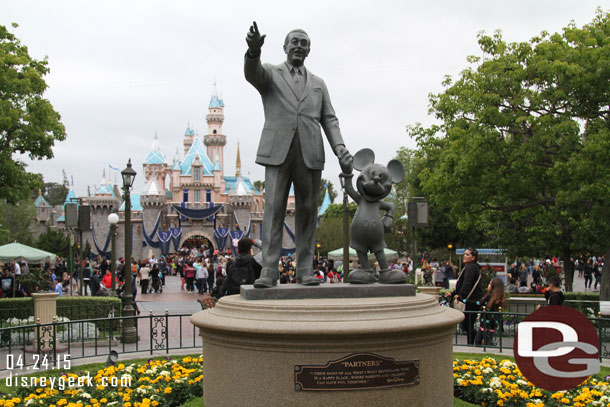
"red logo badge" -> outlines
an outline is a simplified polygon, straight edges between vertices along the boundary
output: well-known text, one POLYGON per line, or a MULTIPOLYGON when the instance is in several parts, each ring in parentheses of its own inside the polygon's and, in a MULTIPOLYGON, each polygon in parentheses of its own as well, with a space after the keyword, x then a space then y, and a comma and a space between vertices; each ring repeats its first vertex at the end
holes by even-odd
POLYGON ((517 333, 513 347, 515 360, 523 375, 536 386, 551 391, 567 390, 576 387, 590 376, 600 371, 599 350, 599 339, 595 327, 584 315, 575 309, 564 306, 547 306, 532 313, 522 322, 517 325, 517 333))

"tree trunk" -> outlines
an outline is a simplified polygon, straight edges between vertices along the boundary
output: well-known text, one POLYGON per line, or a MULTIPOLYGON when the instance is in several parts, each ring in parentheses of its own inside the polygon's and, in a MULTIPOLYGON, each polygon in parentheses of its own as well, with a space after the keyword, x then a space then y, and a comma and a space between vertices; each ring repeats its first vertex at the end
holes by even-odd
POLYGON ((606 249, 604 266, 602 272, 600 292, 600 301, 610 301, 610 246, 606 249))
POLYGON ((564 274, 565 280, 564 279, 565 288, 566 292, 571 292, 573 289, 574 266, 574 262, 571 259, 569 247, 564 247, 562 250, 562 254, 564 274))

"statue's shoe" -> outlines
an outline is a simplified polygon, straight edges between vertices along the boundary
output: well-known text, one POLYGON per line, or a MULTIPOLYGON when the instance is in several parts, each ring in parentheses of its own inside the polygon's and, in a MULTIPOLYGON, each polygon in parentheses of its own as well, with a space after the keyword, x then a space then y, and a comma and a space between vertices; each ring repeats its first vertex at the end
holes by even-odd
POLYGON ((348 282, 352 284, 370 284, 375 283, 375 278, 374 274, 372 270, 367 270, 358 269, 350 271, 348 278, 348 282))
POLYGON ((308 286, 316 286, 320 284, 320 279, 317 278, 313 276, 303 276, 298 279, 298 281, 301 285, 308 286))
POLYGON ((386 284, 402 284, 407 283, 407 275, 403 271, 399 270, 384 270, 380 272, 379 283, 386 284))
POLYGON ((255 288, 270 288, 277 285, 277 280, 273 280, 272 278, 264 276, 261 277, 255 280, 254 285, 255 288))

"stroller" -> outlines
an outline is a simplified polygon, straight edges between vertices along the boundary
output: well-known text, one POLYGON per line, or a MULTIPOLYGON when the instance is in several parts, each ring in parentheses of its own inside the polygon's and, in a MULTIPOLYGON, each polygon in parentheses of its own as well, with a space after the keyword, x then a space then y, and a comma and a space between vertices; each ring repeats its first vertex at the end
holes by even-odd
POLYGON ((162 289, 160 275, 160 271, 156 264, 155 266, 154 264, 152 271, 151 270, 152 286, 152 290, 150 291, 154 290, 155 293, 162 293, 162 289))
POLYGON ((431 269, 425 269, 423 270, 424 284, 426 286, 433 286, 433 277, 434 271, 431 269))

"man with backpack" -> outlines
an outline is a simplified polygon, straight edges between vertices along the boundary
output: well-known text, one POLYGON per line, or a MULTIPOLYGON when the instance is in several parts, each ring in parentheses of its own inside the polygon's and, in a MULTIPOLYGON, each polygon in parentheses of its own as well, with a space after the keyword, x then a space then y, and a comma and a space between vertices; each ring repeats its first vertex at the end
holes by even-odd
POLYGON ((238 254, 236 259, 228 262, 226 271, 227 275, 222 284, 220 292, 225 295, 240 294, 240 286, 246 284, 253 284, 256 279, 260 277, 262 267, 255 260, 251 254, 251 250, 253 242, 247 238, 241 238, 238 243, 238 254))

